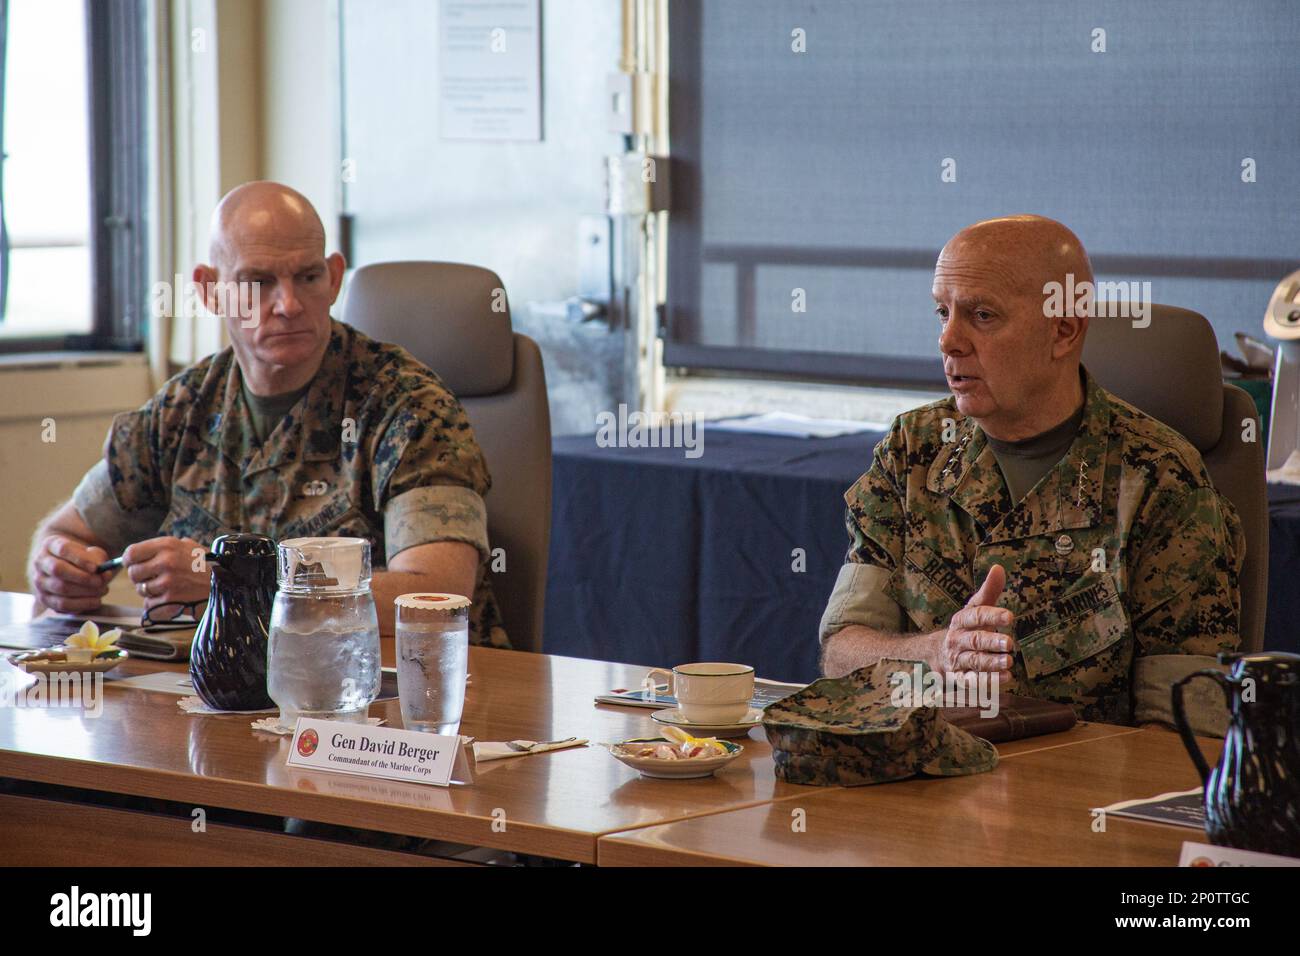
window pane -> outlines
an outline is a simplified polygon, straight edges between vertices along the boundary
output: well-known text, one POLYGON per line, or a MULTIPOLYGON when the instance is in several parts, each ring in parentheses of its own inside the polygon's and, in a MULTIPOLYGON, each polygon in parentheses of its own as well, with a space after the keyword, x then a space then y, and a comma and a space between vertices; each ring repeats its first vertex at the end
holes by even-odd
POLYGON ((1275 284, 1294 269, 1300 242, 1297 90, 1300 86, 1300 22, 1294 2, 1265 0, 1242 7, 1209 0, 1096 0, 1087 4, 1052 4, 1031 0, 865 3, 855 0, 673 0, 671 7, 673 210, 669 227, 669 366, 747 362, 749 367, 818 376, 842 359, 853 378, 890 377, 909 364, 941 381, 930 287, 936 252, 959 227, 1008 213, 1039 213, 1061 220, 1080 235, 1101 281, 1149 281, 1153 301, 1199 310, 1212 323, 1222 348, 1234 350, 1233 332, 1262 336, 1262 316, 1275 284))
POLYGON ((10 242, 8 301, 0 336, 89 332, 92 325, 91 272, 88 245, 90 200, 84 0, 9 0, 4 119, 4 215, 10 242))
POLYGON ((91 270, 88 246, 82 245, 60 248, 17 248, 10 251, 11 280, 8 291, 7 315, 0 327, 0 337, 45 335, 69 332, 90 332, 91 270))

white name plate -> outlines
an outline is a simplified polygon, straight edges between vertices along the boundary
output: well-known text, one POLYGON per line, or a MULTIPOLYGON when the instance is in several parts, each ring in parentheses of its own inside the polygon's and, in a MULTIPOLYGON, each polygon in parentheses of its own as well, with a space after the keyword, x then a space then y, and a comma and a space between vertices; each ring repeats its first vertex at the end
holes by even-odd
POLYGON ((1210 867, 1233 866, 1262 867, 1300 867, 1300 858, 1282 856, 1187 841, 1183 843, 1179 866, 1184 867, 1210 867))
POLYGON ((299 717, 293 734, 287 764, 294 767, 442 786, 447 786, 455 778, 459 782, 472 782, 471 768, 461 736, 447 736, 361 724, 299 717))

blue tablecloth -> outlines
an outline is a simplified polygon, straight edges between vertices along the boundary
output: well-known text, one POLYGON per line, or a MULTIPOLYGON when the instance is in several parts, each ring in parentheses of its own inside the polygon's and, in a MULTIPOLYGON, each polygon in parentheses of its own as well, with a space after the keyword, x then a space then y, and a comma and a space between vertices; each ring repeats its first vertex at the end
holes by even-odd
POLYGON ((1300 487, 1287 485, 1270 485, 1268 489, 1269 499, 1269 571, 1268 602, 1264 649, 1300 652, 1300 487))
MULTIPOLYGON (((818 676, 817 626, 847 549, 842 493, 867 469, 879 432, 828 439, 794 439, 706 430, 702 456, 689 460, 680 448, 598 448, 593 437, 565 437, 554 441, 554 505, 544 642, 545 652, 631 663, 669 665, 694 660, 744 661, 754 664, 760 677, 808 681, 818 676)), ((1270 596, 1265 647, 1300 651, 1300 488, 1271 488, 1270 596)))

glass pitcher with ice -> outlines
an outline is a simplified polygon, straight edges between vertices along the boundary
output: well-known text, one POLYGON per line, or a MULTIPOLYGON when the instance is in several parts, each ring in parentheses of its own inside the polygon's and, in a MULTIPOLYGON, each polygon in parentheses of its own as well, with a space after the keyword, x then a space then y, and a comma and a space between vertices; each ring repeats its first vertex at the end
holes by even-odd
POLYGON ((281 723, 291 726, 299 716, 364 723, 369 704, 378 696, 381 678, 379 627, 371 586, 370 542, 362 538, 291 538, 278 544, 278 588, 271 615, 267 684, 269 694, 281 710, 281 723))

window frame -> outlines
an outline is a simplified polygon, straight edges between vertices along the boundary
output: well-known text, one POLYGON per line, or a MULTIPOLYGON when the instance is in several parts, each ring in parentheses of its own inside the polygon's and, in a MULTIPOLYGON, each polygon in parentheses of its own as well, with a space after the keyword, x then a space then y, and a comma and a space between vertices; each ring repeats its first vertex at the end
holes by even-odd
MULTIPOLYGON (((90 178, 89 245, 92 274, 91 294, 92 323, 90 333, 61 333, 0 338, 0 355, 41 352, 96 351, 140 352, 144 347, 148 284, 148 169, 146 5, 143 0, 85 0, 89 141, 88 172, 90 178)), ((0 125, 3 121, 5 46, 7 42, 8 0, 0 0, 0 125)), ((9 245, 7 233, 0 223, 0 254, 7 277, 9 245)), ((3 199, 3 180, 0 176, 0 195, 3 199)))

